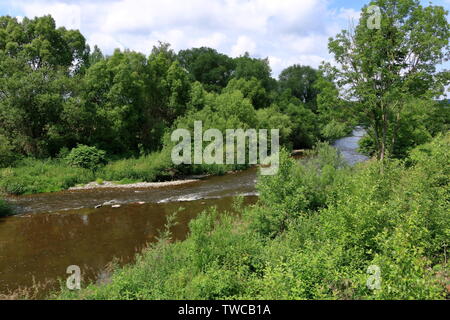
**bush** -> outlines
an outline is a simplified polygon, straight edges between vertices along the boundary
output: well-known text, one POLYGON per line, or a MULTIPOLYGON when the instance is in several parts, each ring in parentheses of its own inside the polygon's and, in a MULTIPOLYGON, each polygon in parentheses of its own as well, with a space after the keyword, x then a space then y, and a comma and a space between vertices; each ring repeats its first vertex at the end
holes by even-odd
POLYGON ((374 141, 370 136, 366 134, 359 140, 358 144, 359 146, 358 151, 363 154, 371 157, 372 156, 376 153, 376 147, 374 141))
POLYGON ((344 167, 344 162, 340 156, 334 148, 325 143, 319 143, 308 155, 308 159, 303 161, 299 164, 296 160, 292 159, 287 151, 283 150, 280 156, 280 166, 279 173, 275 176, 260 176, 257 188, 260 194, 260 202, 261 206, 253 211, 254 216, 252 220, 252 224, 256 231, 269 236, 274 236, 285 231, 290 220, 303 214, 307 214, 318 209, 326 206, 327 199, 332 195, 332 188, 335 181, 345 175, 337 169, 344 167))
POLYGON ((321 130, 321 135, 328 141, 334 141, 340 138, 344 137, 349 133, 347 127, 348 126, 344 123, 338 122, 336 120, 332 120, 332 121, 325 125, 321 130))
POLYGON ((17 160, 17 155, 13 152, 13 148, 12 146, 6 138, 2 135, 0 135, 0 168, 2 168, 10 166, 17 160))
POLYGON ((107 162, 105 158, 107 152, 100 150, 95 147, 91 147, 84 145, 78 145, 77 147, 72 149, 68 156, 66 158, 67 161, 71 166, 78 167, 95 171, 106 164, 107 162))
POLYGON ((156 152, 149 155, 143 156, 139 158, 133 158, 120 160, 110 163, 96 173, 103 179, 110 181, 126 181, 130 183, 139 181, 150 182, 161 180, 166 180, 171 178, 170 169, 172 165, 170 155, 166 152, 156 152))
POLYGON ((130 183, 145 181, 151 182, 161 180, 167 180, 173 177, 173 173, 171 170, 170 154, 163 152, 161 153, 156 153, 136 159, 128 159, 112 162, 105 166, 96 170, 81 168, 77 166, 68 166, 67 161, 58 159, 50 160, 24 159, 18 162, 15 168, 10 168, 0 169, 0 192, 17 195, 61 191, 80 184, 85 184, 97 180, 101 182, 108 180, 130 183))

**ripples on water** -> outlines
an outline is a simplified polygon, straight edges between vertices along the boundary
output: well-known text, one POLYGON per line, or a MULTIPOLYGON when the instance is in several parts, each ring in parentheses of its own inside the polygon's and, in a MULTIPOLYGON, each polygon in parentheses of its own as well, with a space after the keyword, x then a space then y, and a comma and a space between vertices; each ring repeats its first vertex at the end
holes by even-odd
POLYGON ((334 147, 339 150, 344 159, 351 165, 355 165, 356 163, 365 161, 369 159, 368 157, 358 152, 358 147, 359 147, 358 143, 361 138, 365 135, 366 131, 360 127, 354 129, 352 136, 343 138, 338 140, 334 143, 334 147))

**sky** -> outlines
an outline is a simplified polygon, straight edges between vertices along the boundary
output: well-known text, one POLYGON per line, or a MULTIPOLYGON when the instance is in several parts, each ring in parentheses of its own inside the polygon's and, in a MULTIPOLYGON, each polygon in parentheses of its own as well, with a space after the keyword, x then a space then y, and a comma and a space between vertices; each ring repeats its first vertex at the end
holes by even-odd
MULTIPOLYGON (((48 14, 54 17, 57 25, 72 29, 79 29, 87 39, 91 47, 98 45, 104 53, 110 54, 116 48, 133 50, 148 54, 159 41, 170 43, 175 51, 189 48, 205 46, 214 48, 223 53, 236 57, 248 52, 254 57, 261 58, 268 57, 275 77, 285 68, 294 64, 308 65, 316 67, 323 61, 332 61, 327 48, 328 39, 358 20, 360 9, 368 0, 195 0, 13 0, 0 0, 0 15, 31 18, 48 14)), ((441 5, 450 11, 450 0, 434 0, 433 4, 441 5)), ((450 64, 446 63, 445 68, 450 68, 450 64)), ((425 5, 430 1, 422 1, 425 5)))

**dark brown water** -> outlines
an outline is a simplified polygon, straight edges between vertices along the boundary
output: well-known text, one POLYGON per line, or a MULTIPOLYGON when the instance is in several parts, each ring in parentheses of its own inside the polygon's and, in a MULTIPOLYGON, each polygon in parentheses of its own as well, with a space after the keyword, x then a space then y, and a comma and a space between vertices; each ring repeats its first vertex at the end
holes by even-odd
POLYGON ((243 195, 245 204, 254 204, 257 199, 255 190, 256 168, 219 177, 213 177, 190 184, 181 186, 153 189, 121 189, 73 191, 17 197, 9 199, 21 214, 17 216, 0 219, 0 294, 21 287, 30 287, 35 283, 49 283, 41 289, 43 295, 50 289, 55 289, 59 285, 54 280, 67 278, 66 270, 71 264, 80 266, 86 281, 95 281, 104 276, 105 267, 116 258, 120 264, 131 263, 137 252, 156 239, 166 222, 166 217, 181 208, 185 209, 177 214, 178 225, 172 229, 174 239, 181 240, 186 237, 190 220, 206 209, 215 206, 221 211, 232 210, 233 199, 239 195, 243 195), (97 209, 93 208, 108 201, 120 204, 121 208, 113 208, 110 204, 97 209))

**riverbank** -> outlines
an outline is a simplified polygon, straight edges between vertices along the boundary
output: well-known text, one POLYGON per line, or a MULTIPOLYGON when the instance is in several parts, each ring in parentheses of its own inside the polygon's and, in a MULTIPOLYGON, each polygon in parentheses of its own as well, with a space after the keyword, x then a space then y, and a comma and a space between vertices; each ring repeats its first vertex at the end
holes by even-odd
POLYGON ((448 202, 446 198, 450 173, 447 165, 450 136, 448 135, 415 149, 406 161, 388 160, 382 163, 375 160, 353 168, 340 165, 341 161, 329 147, 317 151, 318 156, 300 164, 285 154, 281 158, 281 169, 278 175, 262 177, 258 183, 259 201, 254 207, 240 207, 241 215, 220 214, 214 209, 209 209, 189 224, 190 234, 185 241, 171 242, 169 237, 164 238, 138 255, 136 263, 115 269, 107 284, 100 285, 92 284, 79 291, 64 290, 51 296, 56 299, 139 299, 158 300, 209 299, 213 300, 254 299, 268 300, 315 299, 372 300, 413 299, 448 299, 450 295, 447 285, 450 273, 444 244, 450 223, 448 202), (376 291, 367 286, 369 265, 382 269, 382 280, 376 291))
POLYGON ((100 182, 91 182, 87 184, 80 186, 72 187, 68 189, 69 191, 80 190, 106 189, 131 189, 160 188, 183 185, 197 182, 204 178, 208 177, 210 175, 204 175, 200 176, 196 176, 195 178, 191 178, 187 177, 186 179, 160 182, 141 182, 126 184, 121 184, 114 182, 108 181, 100 182))
POLYGON ((97 188, 156 188, 190 183, 209 175, 221 175, 234 170, 244 169, 246 166, 239 166, 198 165, 187 168, 179 168, 175 167, 167 153, 157 152, 138 158, 124 159, 109 162, 106 166, 96 171, 70 166, 62 159, 50 159, 46 160, 26 159, 19 162, 15 167, 0 169, 0 192, 10 195, 21 195, 47 193, 69 190, 77 190, 97 188))

